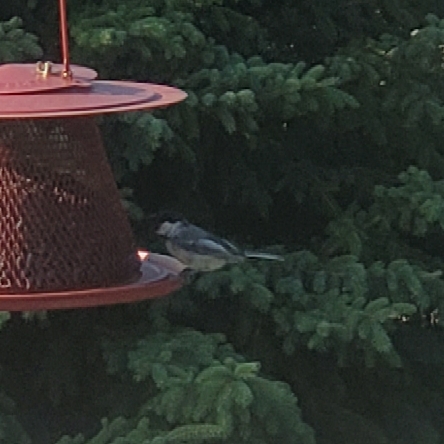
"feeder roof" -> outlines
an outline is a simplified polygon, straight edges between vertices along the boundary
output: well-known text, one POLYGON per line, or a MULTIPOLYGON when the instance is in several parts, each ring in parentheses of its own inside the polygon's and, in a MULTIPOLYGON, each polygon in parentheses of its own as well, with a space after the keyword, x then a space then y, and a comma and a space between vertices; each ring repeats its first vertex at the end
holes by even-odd
POLYGON ((83 116, 110 113, 151 109, 167 106, 181 101, 186 98, 186 93, 178 89, 163 85, 125 81, 103 81, 95 80, 97 73, 92 69, 80 66, 71 66, 71 76, 65 78, 62 74, 63 65, 44 63, 35 64, 14 64, 0 65, 0 119, 17 118, 66 117, 83 116))

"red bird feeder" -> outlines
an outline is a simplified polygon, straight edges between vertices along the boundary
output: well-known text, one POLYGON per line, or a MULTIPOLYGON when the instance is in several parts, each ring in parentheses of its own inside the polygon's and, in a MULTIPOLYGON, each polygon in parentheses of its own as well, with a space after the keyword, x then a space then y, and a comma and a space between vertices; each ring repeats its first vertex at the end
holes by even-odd
POLYGON ((20 311, 86 307, 129 302, 166 295, 181 286, 181 265, 171 258, 137 251, 128 221, 123 209, 94 116, 106 113, 159 108, 182 101, 187 95, 180 90, 162 85, 117 81, 97 81, 94 69, 69 65, 65 0, 59 0, 63 57, 63 66, 40 62, 36 65, 26 64, 7 64, 0 67, 0 310, 20 311))

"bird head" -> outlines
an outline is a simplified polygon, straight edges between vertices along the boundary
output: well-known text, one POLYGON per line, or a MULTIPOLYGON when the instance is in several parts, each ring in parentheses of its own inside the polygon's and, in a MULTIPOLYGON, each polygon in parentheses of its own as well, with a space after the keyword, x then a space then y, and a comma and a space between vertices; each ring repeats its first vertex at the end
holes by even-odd
POLYGON ((152 225, 154 232, 159 236, 164 237, 168 237, 168 235, 178 223, 188 223, 184 217, 179 213, 174 211, 164 210, 149 216, 149 219, 152 225))

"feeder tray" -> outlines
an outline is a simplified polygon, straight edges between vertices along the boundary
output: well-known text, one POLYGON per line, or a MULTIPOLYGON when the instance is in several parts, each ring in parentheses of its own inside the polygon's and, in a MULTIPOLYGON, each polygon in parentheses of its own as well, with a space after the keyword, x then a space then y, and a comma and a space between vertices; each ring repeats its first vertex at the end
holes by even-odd
POLYGON ((183 266, 173 258, 137 251, 129 223, 125 214, 94 116, 99 114, 160 108, 182 101, 187 96, 183 91, 163 85, 116 81, 98 81, 95 70, 79 66, 69 66, 64 8, 64 0, 60 0, 62 29, 63 65, 49 63, 0 65, 0 310, 25 311, 75 308, 131 302, 165 295, 179 288, 183 282, 180 276, 183 266))
POLYGON ((182 282, 178 277, 184 266, 173 258, 143 251, 138 251, 138 256, 140 260, 140 276, 134 282, 110 287, 79 290, 43 292, 15 294, 0 294, 0 310, 5 311, 29 311, 63 309, 83 308, 135 302, 155 297, 165 296, 181 287, 182 282))

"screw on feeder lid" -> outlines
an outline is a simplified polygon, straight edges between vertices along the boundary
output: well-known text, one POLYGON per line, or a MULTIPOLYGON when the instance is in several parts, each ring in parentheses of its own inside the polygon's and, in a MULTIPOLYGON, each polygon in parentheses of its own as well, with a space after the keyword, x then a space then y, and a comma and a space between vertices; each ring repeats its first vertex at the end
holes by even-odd
POLYGON ((0 65, 0 95, 22 94, 26 94, 56 90, 64 88, 83 87, 91 87, 91 81, 97 77, 97 72, 89 68, 78 66, 71 66, 73 75, 69 78, 63 77, 63 71, 61 65, 48 62, 39 62, 36 64, 10 64, 0 65))

